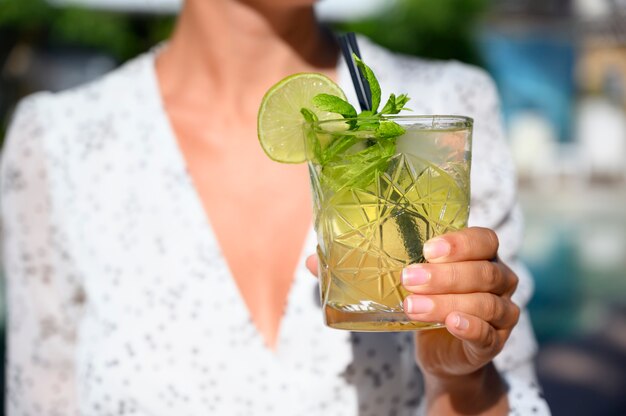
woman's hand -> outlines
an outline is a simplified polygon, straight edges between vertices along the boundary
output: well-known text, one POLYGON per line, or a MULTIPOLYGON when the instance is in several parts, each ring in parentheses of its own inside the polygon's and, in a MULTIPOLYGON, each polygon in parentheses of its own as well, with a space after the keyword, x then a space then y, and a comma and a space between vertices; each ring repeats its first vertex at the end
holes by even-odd
POLYGON ((518 284, 518 278, 508 267, 497 259, 498 239, 494 231, 484 228, 469 228, 432 239, 424 245, 424 254, 428 263, 408 266, 403 273, 403 284, 412 294, 405 299, 405 310, 411 319, 428 322, 440 322, 445 324, 447 331, 425 331, 416 333, 416 357, 425 377, 430 410, 435 414, 451 414, 460 409, 491 414, 506 414, 507 402, 501 382, 491 362, 502 349, 513 328, 518 322, 520 310, 510 299, 518 284))
POLYGON ((408 266, 403 273, 403 285, 411 294, 405 300, 405 311, 412 320, 444 323, 448 331, 425 331, 417 334, 418 362, 424 372, 434 376, 445 377, 469 375, 489 363, 501 350, 518 320, 520 312, 519 307, 510 300, 517 286, 518 278, 507 266, 497 260, 498 240, 495 232, 484 228, 469 228, 432 239, 425 244, 424 253, 427 263, 408 266))
MULTIPOLYGON (((505 414, 508 406, 502 383, 491 361, 500 352, 519 318, 520 310, 511 300, 519 279, 508 267, 497 259, 498 239, 493 230, 473 227, 434 238, 424 245, 424 254, 428 263, 412 265, 403 271, 403 284, 411 294, 405 300, 405 311, 412 320, 444 323, 447 330, 435 330, 416 332, 416 359, 424 374, 429 411, 433 414, 453 414, 460 412, 495 414, 505 414)), ((311 257, 306 261, 310 270, 317 271, 317 258, 311 257)))

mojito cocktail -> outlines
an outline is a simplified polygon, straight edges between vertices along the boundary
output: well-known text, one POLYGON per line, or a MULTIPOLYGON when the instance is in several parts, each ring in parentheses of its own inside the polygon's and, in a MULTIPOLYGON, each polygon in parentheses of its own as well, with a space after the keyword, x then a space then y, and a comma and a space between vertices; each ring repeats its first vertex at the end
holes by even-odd
POLYGON ((319 245, 321 299, 327 325, 335 328, 362 331, 386 331, 409 330, 440 326, 436 324, 409 321, 403 310, 403 300, 409 294, 401 285, 401 269, 412 263, 423 262, 422 247, 425 241, 435 236, 465 227, 468 219, 470 190, 469 181, 472 120, 464 117, 442 116, 385 117, 403 128, 405 133, 397 137, 381 138, 368 129, 350 130, 351 120, 345 119, 312 123, 306 127, 306 140, 314 203, 315 223, 319 245))

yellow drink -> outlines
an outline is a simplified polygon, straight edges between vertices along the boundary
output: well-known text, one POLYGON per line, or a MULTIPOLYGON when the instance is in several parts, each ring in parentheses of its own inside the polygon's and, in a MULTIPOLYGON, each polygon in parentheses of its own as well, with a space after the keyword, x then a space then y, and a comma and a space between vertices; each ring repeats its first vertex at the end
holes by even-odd
POLYGON ((441 325, 410 321, 403 310, 403 301, 408 293, 401 284, 401 270, 410 263, 423 262, 422 243, 435 236, 465 227, 469 212, 470 147, 472 126, 471 119, 460 117, 430 117, 389 117, 406 130, 405 134, 393 139, 394 143, 383 148, 378 139, 366 131, 351 133, 340 127, 346 122, 321 122, 308 131, 307 142, 311 157, 309 162, 315 207, 315 224, 319 244, 321 301, 327 326, 358 331, 391 331, 425 329, 441 325), (345 142, 340 152, 321 162, 313 153, 345 142))

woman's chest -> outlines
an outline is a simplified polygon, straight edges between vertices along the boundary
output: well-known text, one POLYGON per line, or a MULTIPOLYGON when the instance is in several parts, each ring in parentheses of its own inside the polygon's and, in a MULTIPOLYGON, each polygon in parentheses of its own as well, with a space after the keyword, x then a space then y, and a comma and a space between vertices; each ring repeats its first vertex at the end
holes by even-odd
POLYGON ((241 134, 227 138, 222 144, 210 139, 202 141, 193 137, 179 136, 178 141, 197 195, 229 269, 252 319, 268 345, 275 345, 289 289, 293 281, 294 271, 302 255, 303 242, 311 227, 311 209, 306 166, 283 165, 270 161, 257 142, 241 134))
MULTIPOLYGON (((181 224, 180 234, 169 234, 165 228, 155 227, 125 253, 93 255, 90 267, 85 263, 81 266, 87 303, 79 332, 77 367, 82 402, 87 410, 95 406, 112 411, 124 406, 141 414, 300 414, 317 414, 319 403, 330 403, 336 395, 340 400, 335 414, 350 414, 355 405, 354 391, 341 376, 352 357, 346 334, 323 328, 320 309, 315 305, 316 283, 300 264, 282 327, 277 352, 268 350, 249 316, 215 243, 181 224)), ((85 411, 85 414, 107 414, 103 412, 85 411)), ((101 239, 101 249, 107 244, 101 239)))

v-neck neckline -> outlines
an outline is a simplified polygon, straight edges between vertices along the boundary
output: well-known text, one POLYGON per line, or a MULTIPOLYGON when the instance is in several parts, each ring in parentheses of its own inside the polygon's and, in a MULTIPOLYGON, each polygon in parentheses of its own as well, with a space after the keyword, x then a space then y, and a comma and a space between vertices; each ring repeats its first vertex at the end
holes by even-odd
MULTIPOLYGON (((193 202, 196 213, 202 217, 203 230, 202 235, 209 239, 211 244, 219 253, 219 260, 229 278, 227 284, 233 292, 233 299, 237 300, 237 307, 242 313, 244 318, 251 322, 254 328, 255 337, 261 344, 266 351, 275 356, 280 352, 282 335, 285 319, 288 312, 294 288, 299 282, 299 270, 307 255, 308 242, 315 236, 314 224, 310 224, 301 244, 302 248, 287 291, 283 308, 284 312, 279 321, 274 345, 269 345, 266 338, 257 325, 241 291, 236 281, 232 270, 225 256, 210 217, 203 203, 199 192, 189 171, 187 161, 182 150, 172 123, 167 113, 160 86, 156 69, 156 58, 159 52, 165 48, 167 44, 162 44, 146 54, 146 63, 150 86, 150 90, 157 108, 161 110, 161 115, 158 119, 163 128, 163 137, 167 139, 167 144, 170 149, 170 156, 184 175, 190 185, 189 190, 189 197, 193 202)), ((342 85, 344 76, 345 78, 342 58, 338 56, 336 67, 337 84, 342 85)))

